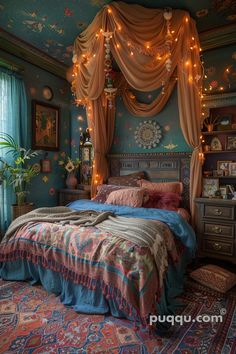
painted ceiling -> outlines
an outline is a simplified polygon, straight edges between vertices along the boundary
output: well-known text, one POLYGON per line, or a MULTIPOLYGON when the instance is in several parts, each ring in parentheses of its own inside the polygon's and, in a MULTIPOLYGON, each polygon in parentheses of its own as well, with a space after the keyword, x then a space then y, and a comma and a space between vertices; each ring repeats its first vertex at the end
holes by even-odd
MULTIPOLYGON (((92 21, 96 14, 104 5, 109 4, 112 0, 17 0, 0 0, 0 24, 1 28, 39 49, 56 59, 66 64, 71 65, 71 61, 73 45, 75 39, 92 21)), ((123 2, 132 4, 136 3, 151 8, 162 8, 169 7, 187 10, 196 21, 198 30, 200 32, 236 22, 236 0, 136 0, 127 0, 123 2)))

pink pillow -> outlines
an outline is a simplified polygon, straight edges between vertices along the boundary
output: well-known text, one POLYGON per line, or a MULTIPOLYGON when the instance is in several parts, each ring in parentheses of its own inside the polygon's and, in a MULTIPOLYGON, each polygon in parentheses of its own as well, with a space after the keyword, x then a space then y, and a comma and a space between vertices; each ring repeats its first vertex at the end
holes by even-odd
POLYGON ((110 185, 102 184, 97 187, 97 194, 93 200, 94 201, 101 203, 105 203, 107 199, 107 198, 111 192, 123 189, 131 188, 129 187, 122 186, 110 185))
POLYGON ((145 190, 137 188, 131 188, 127 189, 124 189, 116 191, 111 192, 108 197, 106 201, 106 204, 124 205, 132 207, 142 207, 145 190))
POLYGON ((148 208, 154 208, 170 210, 176 211, 180 204, 181 198, 179 194, 170 192, 161 192, 153 190, 149 190, 149 197, 148 201, 143 203, 143 207, 148 208))
POLYGON ((182 194, 183 190, 183 186, 182 182, 165 182, 157 183, 148 181, 144 179, 142 179, 137 182, 140 187, 145 188, 149 190, 152 190, 160 192, 168 192, 182 194))

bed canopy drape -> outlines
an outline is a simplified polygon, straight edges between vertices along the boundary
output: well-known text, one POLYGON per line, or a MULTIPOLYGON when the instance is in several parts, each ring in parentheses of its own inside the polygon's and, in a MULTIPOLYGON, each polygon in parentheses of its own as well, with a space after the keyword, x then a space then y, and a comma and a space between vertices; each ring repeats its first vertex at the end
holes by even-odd
POLYGON ((109 65, 109 57, 105 51, 106 36, 109 36, 110 51, 121 71, 114 80, 114 85, 122 96, 127 109, 137 117, 150 117, 160 112, 167 102, 176 84, 178 91, 178 101, 180 124, 185 140, 193 149, 190 171, 190 182, 191 212, 194 217, 194 197, 199 196, 201 185, 201 161, 199 160, 200 144, 201 98, 202 73, 199 53, 200 49, 197 31, 194 22, 186 11, 178 10, 149 9, 138 5, 131 5, 121 2, 114 2, 104 7, 97 15, 85 31, 76 38, 74 45, 72 90, 75 95, 77 104, 86 105, 88 123, 94 148, 94 163, 92 183, 92 194, 94 194, 97 185, 103 182, 108 176, 108 168, 106 156, 112 144, 115 119, 115 103, 111 105, 104 92, 104 85, 106 85, 106 73, 103 66, 109 65), (130 88, 145 92, 162 88, 159 96, 149 104, 139 103, 129 89, 130 88))

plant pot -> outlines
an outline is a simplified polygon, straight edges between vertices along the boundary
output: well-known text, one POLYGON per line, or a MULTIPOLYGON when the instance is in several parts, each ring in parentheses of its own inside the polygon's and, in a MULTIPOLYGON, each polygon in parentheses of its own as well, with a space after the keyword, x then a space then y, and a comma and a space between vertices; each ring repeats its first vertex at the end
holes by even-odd
POLYGON ((68 189, 76 189, 78 182, 78 180, 77 179, 74 171, 70 172, 69 172, 66 179, 66 185, 68 189))
POLYGON ((11 206, 12 216, 12 220, 16 219, 16 218, 29 212, 33 210, 34 208, 34 204, 32 203, 26 203, 22 205, 18 205, 14 204, 11 206))

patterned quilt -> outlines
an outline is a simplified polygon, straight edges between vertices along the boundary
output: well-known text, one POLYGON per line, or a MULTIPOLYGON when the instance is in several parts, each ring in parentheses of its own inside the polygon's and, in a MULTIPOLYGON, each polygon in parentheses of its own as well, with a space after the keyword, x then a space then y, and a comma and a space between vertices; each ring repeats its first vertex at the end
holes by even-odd
MULTIPOLYGON (((18 230, 10 240, 0 245, 0 262, 15 261, 19 259, 25 259, 35 264, 41 265, 46 268, 61 273, 65 279, 70 280, 75 283, 83 285, 90 289, 101 289, 106 298, 112 298, 126 315, 135 317, 144 323, 150 313, 155 313, 156 303, 160 296, 158 273, 155 262, 149 248, 138 246, 129 241, 94 227, 89 227, 70 225, 64 225, 46 222, 42 223, 29 222, 18 230)), ((169 228, 164 223, 157 221, 159 227, 167 246, 169 261, 177 262, 180 254, 180 242, 175 240, 169 228)))

